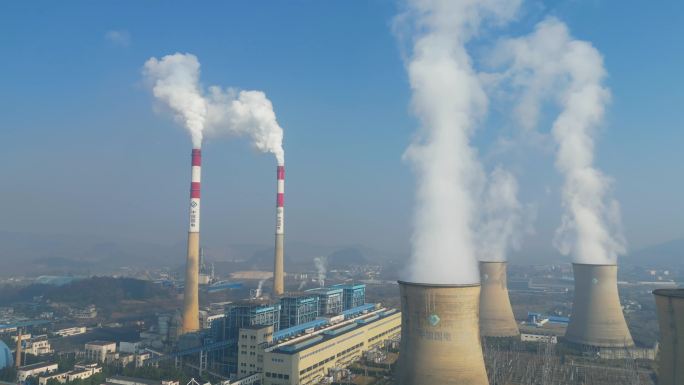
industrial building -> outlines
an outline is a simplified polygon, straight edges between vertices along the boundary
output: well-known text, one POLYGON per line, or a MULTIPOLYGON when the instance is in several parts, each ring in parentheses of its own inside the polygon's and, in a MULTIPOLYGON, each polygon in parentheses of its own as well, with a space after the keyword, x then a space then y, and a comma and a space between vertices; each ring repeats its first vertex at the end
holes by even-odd
POLYGON ((618 295, 617 282, 617 265, 599 265, 574 263, 573 267, 575 291, 572 312, 565 336, 565 340, 569 343, 582 346, 614 348, 633 347, 634 343, 626 323, 618 295))
POLYGON ((317 288, 308 290, 307 293, 311 293, 317 295, 319 298, 319 315, 331 315, 338 314, 344 310, 343 289, 331 287, 332 288, 317 288))
POLYGON ((232 340, 237 340, 240 329, 252 326, 272 326, 275 331, 280 330, 281 303, 258 299, 253 299, 231 304, 228 308, 225 317, 218 319, 212 323, 212 333, 216 341, 232 340))
POLYGON ((18 368, 17 373, 17 381, 21 382, 25 381, 29 377, 37 377, 40 375, 56 372, 58 369, 58 363, 39 362, 34 364, 22 366, 18 368))
POLYGON ((395 310, 391 310, 370 304, 346 310, 334 324, 324 318, 294 327, 275 332, 271 326, 240 328, 238 344, 238 378, 262 372, 262 385, 313 384, 328 376, 337 369, 343 368, 361 357, 362 353, 382 345, 384 341, 398 338, 401 330, 401 314, 395 310))
POLYGON ((343 306, 345 310, 351 309, 363 305, 365 302, 365 284, 340 284, 331 286, 334 288, 341 288, 343 291, 343 306))
POLYGON ((659 289, 652 292, 655 296, 660 332, 660 349, 658 365, 658 385, 680 385, 684 383, 684 289, 659 289))
POLYGON ((84 357, 87 361, 94 362, 107 362, 109 357, 117 352, 117 346, 116 342, 108 341, 92 341, 85 344, 84 353, 84 357))
POLYGON ((47 385, 50 380, 54 380, 60 383, 71 382, 77 380, 87 379, 95 374, 102 372, 103 368, 97 364, 75 364, 74 370, 58 373, 54 373, 40 376, 38 380, 39 385, 47 385))
POLYGON ((281 307, 280 326, 283 328, 288 328, 315 320, 319 314, 319 296, 312 294, 306 295, 287 295, 281 298, 281 307))

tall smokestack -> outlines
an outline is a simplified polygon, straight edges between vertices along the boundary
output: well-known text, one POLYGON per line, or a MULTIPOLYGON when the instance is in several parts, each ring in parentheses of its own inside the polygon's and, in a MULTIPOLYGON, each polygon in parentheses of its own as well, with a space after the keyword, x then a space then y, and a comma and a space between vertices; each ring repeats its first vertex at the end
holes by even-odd
POLYGON ((17 342, 15 354, 15 362, 16 368, 20 368, 22 363, 22 332, 20 328, 18 328, 17 331, 17 342))
POLYGON ((684 289, 659 289, 654 291, 659 323, 660 333, 660 348, 658 366, 658 385, 679 385, 684 384, 684 337, 684 289))
POLYGON ((275 247, 274 266, 274 278, 273 291, 275 296, 283 295, 284 291, 284 188, 285 170, 284 165, 280 164, 277 167, 277 184, 276 217, 275 247))
POLYGON ((183 333, 193 332, 199 330, 199 307, 198 290, 199 268, 199 257, 200 251, 199 240, 200 218, 200 192, 201 170, 201 150, 197 148, 192 150, 192 165, 190 199, 190 221, 188 237, 188 250, 186 264, 186 270, 183 313, 182 320, 182 327, 183 333))
POLYGON ((401 346, 397 374, 397 385, 419 385, 432 384, 449 385, 453 384, 486 385, 488 382, 480 340, 478 320, 478 309, 480 293, 480 284, 453 285, 447 284, 427 284, 399 281, 402 313, 401 346))
POLYGON ((618 295, 617 284, 617 265, 613 264, 602 265, 573 263, 575 289, 573 306, 569 324, 564 339, 572 343, 597 347, 622 347, 634 345, 631 335, 626 323, 618 295))
POLYGON ((480 261, 481 286, 480 305, 480 331, 482 336, 495 337, 514 337, 520 334, 512 309, 507 288, 507 262, 492 262, 480 261))

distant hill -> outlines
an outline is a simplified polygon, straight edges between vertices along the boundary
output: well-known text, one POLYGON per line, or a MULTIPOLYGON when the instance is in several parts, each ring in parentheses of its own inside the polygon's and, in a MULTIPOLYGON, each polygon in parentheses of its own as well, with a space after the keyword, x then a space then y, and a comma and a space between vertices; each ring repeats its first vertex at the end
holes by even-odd
POLYGON ((657 267, 667 267, 671 268, 676 267, 684 267, 684 238, 682 238, 650 246, 637 250, 625 257, 625 260, 633 264, 657 267))
MULTIPOLYGON (((119 271, 124 267, 145 268, 153 268, 166 267, 181 270, 185 256, 185 244, 165 245, 97 236, 54 235, 0 232, 0 276, 28 275, 32 276, 45 275, 104 275, 119 271)), ((285 242, 286 271, 314 271, 314 257, 327 257, 329 268, 344 268, 352 265, 367 264, 384 264, 403 259, 399 256, 358 245, 326 246, 300 242, 285 242)), ((206 260, 215 262, 217 273, 224 274, 238 270, 270 270, 273 266, 273 246, 253 244, 233 244, 229 245, 208 245, 205 249, 206 260)))
POLYGON ((128 266, 142 267, 169 266, 174 261, 182 261, 184 253, 181 246, 166 246, 150 243, 125 240, 114 240, 99 236, 52 235, 23 233, 0 232, 0 275, 6 275, 29 274, 33 275, 52 274, 98 274, 107 273, 128 266))

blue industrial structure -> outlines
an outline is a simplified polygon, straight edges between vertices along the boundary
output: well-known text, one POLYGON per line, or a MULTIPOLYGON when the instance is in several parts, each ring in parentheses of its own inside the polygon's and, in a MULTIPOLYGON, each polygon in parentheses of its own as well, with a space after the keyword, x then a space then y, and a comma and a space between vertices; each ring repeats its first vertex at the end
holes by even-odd
POLYGON ((286 329, 282 329, 278 331, 273 334, 273 340, 276 341, 295 336, 310 329, 317 329, 322 327, 328 325, 328 320, 324 319, 317 319, 312 321, 295 326, 286 329))
POLYGON ((366 284, 339 284, 332 287, 335 288, 339 288, 343 289, 343 301, 345 310, 354 308, 365 304, 365 294, 366 284))
POLYGON ((6 344, 2 341, 0 341, 0 369, 2 369, 13 366, 13 359, 12 354, 10 350, 6 344))
POLYGON ((344 309, 343 294, 343 289, 332 287, 330 288, 320 288, 307 290, 307 293, 313 293, 319 297, 319 315, 323 316, 326 315, 336 315, 341 313, 344 309))
POLYGON ((569 321, 569 318, 560 316, 545 316, 540 313, 532 312, 528 312, 526 323, 535 325, 540 326, 547 322, 551 323, 562 324, 568 325, 569 321))
POLYGON ((294 295, 281 298, 281 312, 280 323, 282 328, 287 328, 295 326, 315 320, 319 314, 319 297, 313 293, 309 295, 294 295))

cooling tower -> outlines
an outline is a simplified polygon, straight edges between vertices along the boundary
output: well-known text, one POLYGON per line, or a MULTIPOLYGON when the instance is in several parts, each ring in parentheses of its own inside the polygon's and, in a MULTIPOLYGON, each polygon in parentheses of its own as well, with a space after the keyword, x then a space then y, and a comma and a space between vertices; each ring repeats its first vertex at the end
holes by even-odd
POLYGON ((277 165, 277 191, 276 214, 275 250, 274 263, 274 283, 273 288, 274 296, 281 296, 284 292, 284 182, 285 174, 284 165, 277 165))
POLYGON ((514 337, 520 334, 511 306, 507 287, 506 262, 488 262, 482 261, 480 264, 481 288, 480 301, 480 314, 479 318, 481 335, 491 337, 514 337))
POLYGON ((480 285, 454 285, 424 284, 399 281, 401 297, 402 319, 400 356, 397 368, 397 385, 426 385, 430 384, 451 385, 461 384, 476 385, 488 384, 480 340, 478 317, 480 285))
POLYGON ((624 317, 617 290, 617 265, 598 265, 573 263, 574 277, 574 301, 569 324, 564 339, 572 343, 597 347, 622 347, 634 345, 632 338, 624 317))
POLYGON ((659 289, 654 291, 659 323, 660 333, 660 349, 658 363, 658 385, 684 385, 684 289, 659 289))
POLYGON ((186 264, 186 270, 184 296, 184 303, 182 319, 182 332, 187 333, 199 330, 199 305, 198 290, 199 268, 199 255, 200 251, 199 240, 200 216, 200 192, 201 170, 201 149, 192 149, 192 165, 190 199, 190 221, 188 237, 188 250, 186 264))

